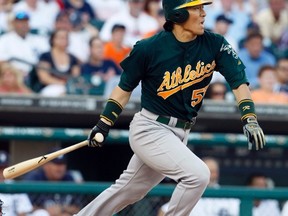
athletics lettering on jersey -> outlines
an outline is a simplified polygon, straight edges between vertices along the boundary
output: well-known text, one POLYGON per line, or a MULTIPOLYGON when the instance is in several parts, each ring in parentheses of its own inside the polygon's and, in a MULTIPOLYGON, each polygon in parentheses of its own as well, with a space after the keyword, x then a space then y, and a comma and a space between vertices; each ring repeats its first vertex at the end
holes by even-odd
POLYGON ((175 71, 171 72, 167 71, 165 72, 163 77, 163 81, 160 86, 157 90, 157 95, 163 98, 164 99, 166 99, 179 91, 189 87, 195 84, 200 82, 207 77, 211 76, 213 72, 216 65, 215 61, 212 61, 212 63, 207 63, 206 65, 203 61, 198 61, 195 70, 192 70, 192 67, 189 63, 185 68, 184 73, 182 73, 182 68, 178 67, 175 71))

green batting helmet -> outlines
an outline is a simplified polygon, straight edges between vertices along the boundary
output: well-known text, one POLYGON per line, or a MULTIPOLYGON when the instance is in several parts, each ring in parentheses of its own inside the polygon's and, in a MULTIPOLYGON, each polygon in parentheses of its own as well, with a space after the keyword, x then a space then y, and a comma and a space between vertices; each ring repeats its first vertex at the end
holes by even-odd
POLYGON ((211 4, 212 2, 212 0, 163 0, 162 3, 163 8, 165 16, 166 21, 169 21, 175 23, 181 23, 185 22, 188 18, 189 17, 189 13, 186 9, 187 7, 191 7, 199 5, 204 5, 211 4))

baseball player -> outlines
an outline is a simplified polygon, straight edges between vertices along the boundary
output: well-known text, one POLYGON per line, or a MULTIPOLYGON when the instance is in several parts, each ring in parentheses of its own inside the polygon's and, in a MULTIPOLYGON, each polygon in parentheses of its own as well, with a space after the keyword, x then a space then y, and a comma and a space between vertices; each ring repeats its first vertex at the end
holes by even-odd
POLYGON ((229 84, 239 105, 242 118, 244 132, 248 139, 249 149, 262 149, 265 144, 265 138, 262 130, 258 124, 245 73, 245 67, 231 46, 222 36, 204 30, 204 22, 206 14, 204 10, 204 5, 211 4, 213 0, 162 0, 166 21, 163 31, 152 37, 137 42, 130 54, 121 64, 123 71, 119 84, 112 92, 96 126, 92 129, 88 137, 90 147, 101 146, 104 142, 100 143, 93 139, 96 133, 101 133, 106 138, 110 129, 114 124, 123 109, 129 100, 131 93, 141 80, 142 89, 141 102, 142 110, 136 113, 130 125, 129 138, 130 145, 134 153, 127 168, 115 183, 103 192, 77 214, 79 216, 109 216, 120 211, 128 205, 140 200, 156 185, 162 181, 165 176, 177 181, 177 185, 172 195, 166 215, 171 216, 185 216, 189 214, 203 193, 209 181, 210 173, 204 162, 200 159, 186 146, 188 135, 196 120, 197 113, 201 106, 206 91, 213 74, 213 70, 221 72, 229 84))

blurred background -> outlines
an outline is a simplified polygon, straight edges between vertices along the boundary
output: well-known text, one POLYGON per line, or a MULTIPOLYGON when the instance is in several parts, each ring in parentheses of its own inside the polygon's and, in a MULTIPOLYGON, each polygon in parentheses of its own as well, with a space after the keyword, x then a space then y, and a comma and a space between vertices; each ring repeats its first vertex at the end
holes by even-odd
MULTIPOLYGON (((66 147, 86 139, 90 130, 96 123, 108 96, 117 83, 122 71, 119 63, 128 55, 136 41, 150 37, 162 30, 162 26, 165 20, 160 0, 0 0, 0 164, 2 169, 8 166, 52 151, 52 149, 66 147)), ((207 30, 224 36, 245 64, 258 119, 267 138, 267 146, 262 152, 248 151, 246 139, 243 135, 238 108, 231 90, 220 73, 215 72, 211 84, 207 90, 202 108, 189 138, 188 147, 200 157, 214 157, 219 167, 218 181, 220 188, 208 188, 203 197, 238 198, 244 206, 236 205, 237 213, 202 213, 206 216, 214 215, 265 216, 288 216, 288 205, 284 205, 288 197, 288 150, 288 0, 214 0, 212 6, 205 6, 206 13, 205 24, 207 30), (264 184, 253 186, 248 181, 253 176, 264 177, 264 184), (256 199, 274 202, 255 202, 256 199)), ((72 215, 85 205, 99 193, 115 181, 126 167, 133 153, 129 147, 128 136, 129 123, 135 113, 141 109, 140 100, 141 89, 137 86, 130 101, 111 131, 104 147, 95 149, 84 147, 68 154, 29 174, 10 181, 2 179, 0 186, 0 198, 3 212, 7 215, 43 215, 62 216, 72 215)), ((175 183, 166 178, 153 192, 141 201, 123 210, 119 215, 158 215, 162 205, 168 201, 175 183)))

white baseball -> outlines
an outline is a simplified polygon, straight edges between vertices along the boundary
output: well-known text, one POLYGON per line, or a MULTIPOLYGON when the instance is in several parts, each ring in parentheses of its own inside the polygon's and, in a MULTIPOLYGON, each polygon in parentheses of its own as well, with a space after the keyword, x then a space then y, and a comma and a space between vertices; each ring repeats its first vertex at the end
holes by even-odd
POLYGON ((96 133, 95 138, 97 142, 102 143, 104 141, 104 137, 102 133, 96 133))

